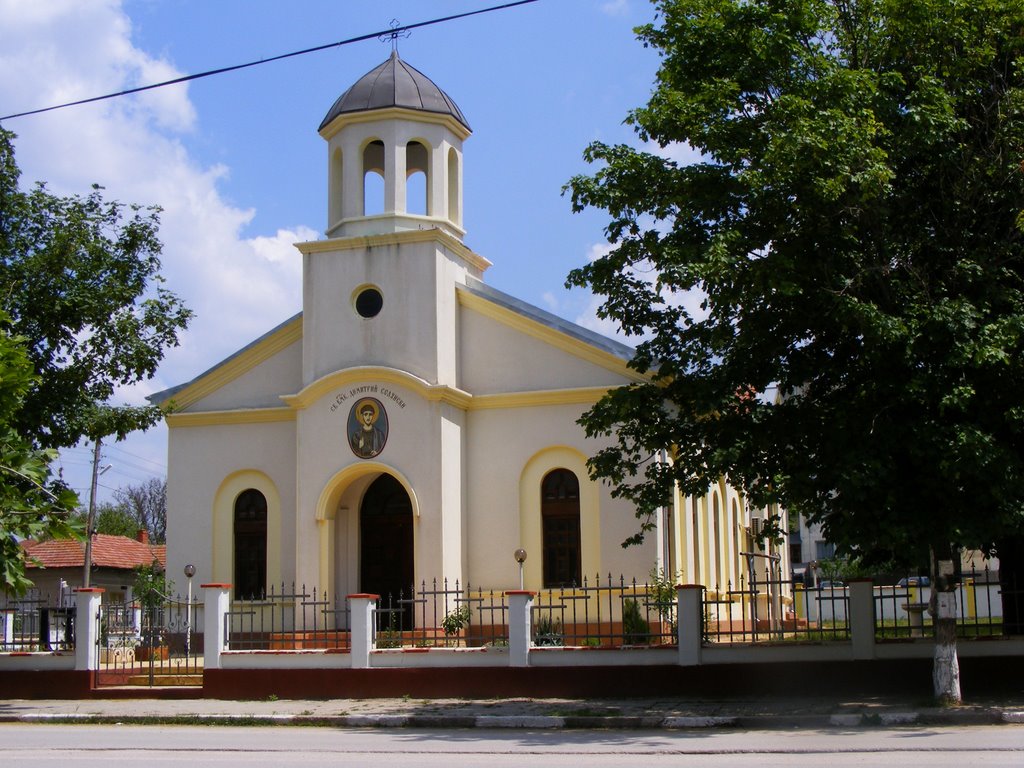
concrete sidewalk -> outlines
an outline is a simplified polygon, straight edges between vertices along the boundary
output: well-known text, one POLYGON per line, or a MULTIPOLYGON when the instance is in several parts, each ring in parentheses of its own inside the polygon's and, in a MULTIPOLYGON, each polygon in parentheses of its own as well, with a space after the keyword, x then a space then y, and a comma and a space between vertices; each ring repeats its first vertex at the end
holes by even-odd
POLYGON ((241 701, 197 699, 10 700, 0 702, 0 722, 331 726, 338 727, 497 728, 553 729, 557 728, 662 729, 722 728, 764 729, 773 728, 842 728, 887 726, 1024 724, 1024 700, 971 702, 957 707, 936 707, 926 703, 884 698, 862 701, 845 701, 823 698, 779 698, 687 701, 683 699, 473 699, 418 700, 406 697, 387 699, 282 700, 241 701))

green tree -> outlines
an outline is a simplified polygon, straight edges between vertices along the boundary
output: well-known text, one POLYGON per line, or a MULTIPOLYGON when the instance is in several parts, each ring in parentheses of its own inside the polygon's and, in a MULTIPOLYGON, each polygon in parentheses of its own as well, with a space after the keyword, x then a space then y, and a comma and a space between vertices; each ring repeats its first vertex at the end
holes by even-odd
POLYGON ((166 543, 166 493, 167 487, 165 478, 152 477, 136 485, 129 485, 114 491, 114 497, 120 507, 124 509, 135 522, 136 529, 147 529, 151 542, 158 544, 166 543))
POLYGON ((55 450, 35 448, 10 425, 16 420, 24 397, 33 382, 32 367, 22 340, 12 336, 2 328, 4 318, 0 312, 0 591, 20 595, 32 584, 26 577, 24 553, 18 541, 28 538, 82 537, 85 525, 74 522, 71 514, 78 502, 77 496, 69 489, 51 478, 50 464, 56 456, 55 450))
MULTIPOLYGON (((633 363, 650 381, 610 392, 581 420, 589 434, 612 436, 614 444, 591 459, 591 471, 635 503, 644 527, 673 482, 694 493, 725 474, 757 504, 779 502, 821 524, 840 554, 878 560, 953 560, 952 546, 1020 541, 1024 506, 1024 252, 1024 196, 1024 4, 1008 0, 661 0, 655 23, 638 29, 640 40, 661 52, 661 63, 651 101, 628 116, 640 138, 662 148, 687 143, 701 155, 691 166, 625 146, 591 145, 584 156, 603 167, 569 182, 574 208, 597 207, 609 212, 610 254, 571 273, 569 281, 605 297, 599 313, 641 340, 633 363), (672 465, 650 459, 663 446, 675 447, 672 465), (682 296, 696 292, 701 309, 690 311, 682 296)), ((937 661, 936 694, 958 699, 946 673, 955 668, 955 648, 948 665, 937 661)), ((1001 568, 1012 568, 1010 544, 1000 546, 1001 568)), ((952 645, 950 622, 942 621, 940 645, 952 645)))
POLYGON ((105 201, 98 186, 88 196, 55 196, 40 182, 27 192, 21 191, 11 132, 0 129, 0 305, 9 315, 8 327, 27 340, 28 352, 36 375, 13 425, 20 433, 41 447, 67 447, 83 438, 118 437, 151 426, 163 415, 157 407, 110 407, 108 403, 118 385, 127 385, 151 378, 166 349, 177 344, 177 334, 187 326, 191 313, 173 293, 165 289, 160 271, 159 209, 105 201))
MULTIPOLYGON (((107 503, 99 504, 96 510, 95 533, 135 538, 140 527, 137 521, 130 511, 123 506, 107 503)), ((83 527, 86 523, 87 512, 80 512, 75 516, 81 519, 83 527)))

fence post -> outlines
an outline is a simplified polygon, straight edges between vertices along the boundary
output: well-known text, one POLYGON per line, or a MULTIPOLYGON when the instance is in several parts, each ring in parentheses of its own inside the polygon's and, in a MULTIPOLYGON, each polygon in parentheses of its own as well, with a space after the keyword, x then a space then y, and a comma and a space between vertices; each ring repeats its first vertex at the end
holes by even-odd
POLYGON ((851 635, 852 653, 854 659, 871 659, 875 657, 875 614, 873 580, 869 578, 849 580, 849 595, 848 616, 851 635))
POLYGON ((676 585, 677 600, 678 664, 682 666, 695 666, 701 664, 703 625, 703 614, 701 602, 703 586, 694 584, 676 585))
POLYGON ((99 629, 98 615, 102 596, 105 590, 101 588, 76 588, 75 656, 75 671, 92 671, 98 669, 99 656, 98 651, 99 629))
POLYGON ((204 594, 204 669, 221 669, 221 654, 227 644, 226 617, 230 608, 230 594, 231 584, 217 583, 201 584, 204 594))
POLYGON ((3 624, 3 633, 2 648, 9 650, 13 648, 14 636, 14 631, 15 609, 3 609, 0 613, 0 620, 3 624))
POLYGON ((373 633, 374 611, 381 596, 374 594, 359 593, 347 595, 350 606, 350 647, 351 665, 353 669, 366 669, 370 667, 370 653, 373 649, 373 633))
POLYGON ((510 667, 529 667, 529 652, 531 644, 532 628, 532 604, 536 593, 531 591, 517 590, 504 592, 509 601, 508 617, 509 627, 509 647, 510 667))

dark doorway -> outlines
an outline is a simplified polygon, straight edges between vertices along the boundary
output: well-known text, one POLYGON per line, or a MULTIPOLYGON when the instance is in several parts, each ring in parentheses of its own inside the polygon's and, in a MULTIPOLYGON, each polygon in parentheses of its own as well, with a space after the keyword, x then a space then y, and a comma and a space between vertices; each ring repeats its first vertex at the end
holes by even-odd
POLYGON ((379 594, 381 599, 378 615, 378 628, 383 631, 412 629, 414 624, 411 600, 414 575, 414 542, 412 505, 408 494, 402 485, 392 476, 383 474, 370 485, 363 499, 360 510, 360 535, 361 539, 360 590, 364 593, 379 594))

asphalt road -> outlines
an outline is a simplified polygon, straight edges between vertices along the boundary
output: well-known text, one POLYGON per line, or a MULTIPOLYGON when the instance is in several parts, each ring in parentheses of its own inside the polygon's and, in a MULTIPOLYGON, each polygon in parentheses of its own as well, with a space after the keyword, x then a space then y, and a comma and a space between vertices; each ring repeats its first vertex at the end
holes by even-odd
POLYGON ((844 768, 848 766, 898 766, 902 768, 925 768, 1024 765, 1024 728, 1009 726, 950 728, 877 728, 777 731, 520 731, 387 729, 383 730, 286 727, 131 726, 1 724, 2 761, 5 766, 115 768, 119 766, 273 766, 281 768, 339 765, 349 768, 381 768, 479 766, 498 768, 517 766, 666 766, 779 766, 844 768))

